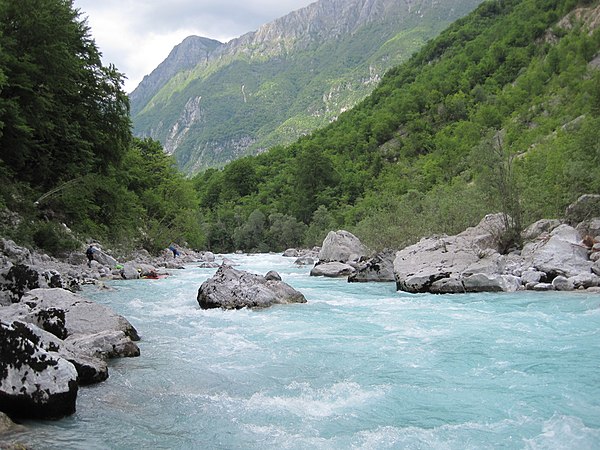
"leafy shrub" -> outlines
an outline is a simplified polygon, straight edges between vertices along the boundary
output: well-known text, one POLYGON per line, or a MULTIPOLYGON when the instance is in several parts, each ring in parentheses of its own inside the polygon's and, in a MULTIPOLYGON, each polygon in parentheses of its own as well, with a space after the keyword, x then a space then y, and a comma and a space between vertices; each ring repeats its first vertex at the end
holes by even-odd
POLYGON ((80 247, 80 242, 62 225, 51 222, 45 222, 41 221, 33 224, 31 237, 34 245, 41 250, 45 251, 52 256, 60 256, 64 254, 75 250, 80 247))

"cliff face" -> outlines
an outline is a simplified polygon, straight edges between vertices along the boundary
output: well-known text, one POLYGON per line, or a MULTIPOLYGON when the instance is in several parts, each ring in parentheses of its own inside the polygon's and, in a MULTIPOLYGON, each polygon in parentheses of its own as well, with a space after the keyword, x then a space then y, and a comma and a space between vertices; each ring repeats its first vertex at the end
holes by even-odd
POLYGON ((189 36, 172 50, 166 59, 150 74, 145 76, 138 86, 130 95, 130 100, 132 107, 132 115, 138 114, 139 108, 144 105, 174 76, 180 72, 191 69, 200 63, 206 63, 214 50, 224 45, 218 41, 206 38, 195 36, 189 36))
POLYGON ((162 142, 168 152, 175 155, 181 168, 190 173, 210 166, 218 166, 246 154, 259 152, 273 145, 288 143, 302 135, 327 124, 369 94, 387 69, 402 62, 431 37, 435 36, 451 22, 474 9, 482 0, 322 0, 289 14, 225 44, 192 36, 175 48, 166 60, 150 74, 130 96, 135 133, 140 136, 149 136, 162 142))

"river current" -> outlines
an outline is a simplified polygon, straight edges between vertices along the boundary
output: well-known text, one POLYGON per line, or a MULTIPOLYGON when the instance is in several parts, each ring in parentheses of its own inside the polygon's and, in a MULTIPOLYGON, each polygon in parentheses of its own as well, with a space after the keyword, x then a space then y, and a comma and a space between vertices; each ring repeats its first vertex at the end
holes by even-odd
POLYGON ((349 284, 344 280, 309 277, 310 267, 295 267, 292 259, 274 255, 226 255, 243 269, 262 274, 273 269, 304 294, 309 303, 277 306, 263 310, 200 310, 196 298, 199 285, 216 271, 191 265, 162 280, 111 281, 109 290, 86 290, 83 294, 127 317, 141 335, 141 357, 111 360, 108 381, 79 390, 76 415, 57 422, 27 422, 27 430, 13 438, 33 449, 488 449, 600 449, 600 294, 519 292, 514 294, 413 295, 395 291, 394 283, 349 284))

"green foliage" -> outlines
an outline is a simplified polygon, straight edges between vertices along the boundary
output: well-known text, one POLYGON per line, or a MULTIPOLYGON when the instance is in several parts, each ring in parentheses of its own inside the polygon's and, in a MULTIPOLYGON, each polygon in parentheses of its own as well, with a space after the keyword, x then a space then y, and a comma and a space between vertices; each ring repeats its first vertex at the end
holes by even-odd
POLYGON ((234 236, 234 240, 236 248, 252 252, 268 251, 268 246, 266 242, 266 233, 267 219, 264 213, 257 209, 252 212, 248 218, 247 221, 235 229, 234 236))
POLYGON ((130 138, 129 103, 122 89, 122 75, 113 68, 102 66, 99 53, 85 23, 79 20, 77 11, 72 8, 71 3, 60 0, 29 0, 17 1, 1 0, 0 5, 0 46, 2 53, 0 68, 2 88, 0 96, 0 122, 3 126, 0 142, 0 157, 20 179, 36 187, 49 188, 61 181, 68 181, 72 173, 83 174, 107 170, 109 165, 117 162, 129 143, 130 138))
POLYGON ((97 239, 130 250, 141 245, 156 253, 172 241, 202 249, 205 243, 197 195, 192 184, 175 167, 173 159, 167 156, 159 143, 151 140, 131 140, 128 97, 122 89, 122 76, 113 66, 105 67, 87 26, 68 0, 0 0, 0 206, 4 208, 0 229, 2 234, 55 255, 76 248, 80 240, 97 239))
POLYGON ((307 230, 306 231, 304 240, 304 244, 309 248, 316 246, 321 246, 328 233, 336 228, 335 220, 333 216, 324 205, 320 205, 314 212, 307 230))
POLYGON ((22 3, 0 0, 0 14, 14 22, 15 29, 3 29, 0 41, 0 193, 0 230, 3 235, 56 254, 75 247, 76 241, 93 237, 130 250, 140 245, 157 253, 171 242, 214 251, 280 251, 287 247, 320 245, 328 230, 343 228, 355 232, 371 249, 399 248, 431 233, 456 233, 478 222, 485 213, 503 211, 515 232, 506 242, 507 248, 516 241, 519 227, 540 218, 560 217, 567 205, 583 193, 600 193, 600 72, 588 64, 600 50, 600 35, 577 23, 562 30, 555 25, 569 10, 560 0, 490 1, 448 29, 406 63, 391 70, 373 94, 325 128, 286 147, 278 146, 255 157, 243 158, 220 169, 212 169, 187 180, 156 140, 132 138, 126 130, 126 101, 120 88, 120 77, 114 69, 98 66, 96 47, 68 2, 27 0, 22 3), (42 39, 22 5, 40 7, 36 20, 54 39, 65 41, 62 66, 47 59, 60 45, 42 39), (76 87, 81 90, 80 104, 73 97, 76 87), (63 88, 53 85, 66 76, 63 88))
POLYGON ((498 210, 502 213, 505 229, 504 233, 500 240, 500 253, 506 253, 512 248, 521 246, 522 215, 520 194, 516 177, 516 155, 507 148, 506 132, 495 132, 492 136, 483 140, 479 146, 474 149, 473 156, 473 167, 478 173, 478 184, 485 194, 489 205, 497 205, 498 210))
POLYGON ((33 242, 36 247, 47 252, 52 256, 60 256, 67 252, 77 250, 80 246, 79 241, 74 238, 70 232, 58 224, 50 222, 39 222, 34 225, 32 232, 33 242))

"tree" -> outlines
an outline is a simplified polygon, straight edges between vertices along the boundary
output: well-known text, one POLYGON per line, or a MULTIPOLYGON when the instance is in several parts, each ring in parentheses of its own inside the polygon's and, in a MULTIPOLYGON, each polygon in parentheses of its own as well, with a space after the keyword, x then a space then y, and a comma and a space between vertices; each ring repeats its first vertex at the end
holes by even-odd
POLYGON ((304 237, 304 233, 307 227, 302 222, 298 222, 294 217, 279 213, 274 213, 268 216, 270 225, 268 233, 268 244, 271 250, 280 251, 290 247, 299 247, 302 243, 304 237))
POLYGON ((501 246, 499 250, 503 253, 515 246, 520 246, 521 242, 522 220, 522 214, 519 189, 515 169, 516 154, 506 145, 506 131, 497 131, 480 145, 474 154, 477 160, 475 164, 480 166, 481 170, 480 180, 482 184, 482 188, 487 192, 492 205, 498 205, 503 217, 505 231, 501 239, 501 246))
POLYGON ((309 221, 313 211, 317 209, 319 197, 322 197, 322 191, 336 182, 336 173, 331 159, 324 154, 323 149, 311 143, 302 147, 295 161, 294 174, 294 184, 296 188, 296 204, 297 202, 296 214, 300 219, 306 223, 309 221))
POLYGON ((0 0, 0 74, 5 75, 0 81, 0 121, 2 128, 0 139, 0 157, 8 167, 22 179, 37 187, 48 189, 70 179, 93 172, 107 172, 110 166, 118 162, 131 140, 128 99, 122 88, 122 75, 112 66, 106 67, 102 65, 99 51, 89 33, 89 29, 69 0, 0 0))
POLYGON ((245 223, 235 229, 234 236, 234 242, 237 249, 248 251, 264 251, 268 250, 265 240, 265 236, 267 219, 264 213, 258 209, 255 209, 250 215, 245 223))
POLYGON ((334 217, 324 205, 320 205, 313 213, 310 223, 305 235, 305 243, 308 247, 321 246, 329 231, 332 231, 335 227, 334 217))

